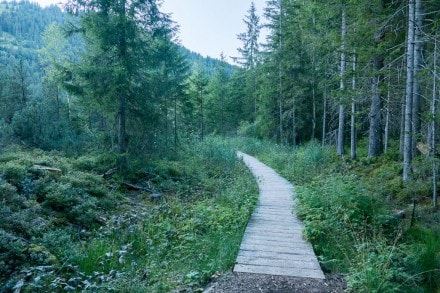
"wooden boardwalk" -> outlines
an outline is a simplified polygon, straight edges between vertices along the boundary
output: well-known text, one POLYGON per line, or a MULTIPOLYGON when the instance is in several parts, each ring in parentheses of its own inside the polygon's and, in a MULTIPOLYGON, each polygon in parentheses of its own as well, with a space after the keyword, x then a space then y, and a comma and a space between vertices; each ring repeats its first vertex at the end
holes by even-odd
POLYGON ((294 188, 290 183, 279 175, 275 171, 251 156, 238 152, 238 156, 242 158, 257 180, 260 192, 258 204, 248 223, 239 251, 235 266, 234 272, 254 273, 276 275, 324 279, 325 278, 310 243, 306 242, 302 237, 303 225, 294 214, 294 204, 293 200, 294 188))

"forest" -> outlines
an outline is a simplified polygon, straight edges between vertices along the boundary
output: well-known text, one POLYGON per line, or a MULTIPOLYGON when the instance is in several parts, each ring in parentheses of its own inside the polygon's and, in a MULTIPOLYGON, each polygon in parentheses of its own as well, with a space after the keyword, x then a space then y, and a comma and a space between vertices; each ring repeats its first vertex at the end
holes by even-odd
POLYGON ((236 37, 243 43, 232 65, 222 53, 218 58, 206 57, 180 46, 178 26, 168 14, 162 13, 160 0, 68 0, 61 8, 55 5, 44 8, 27 1, 0 2, 0 292, 92 291, 97 292, 199 292, 213 277, 232 269, 245 226, 257 202, 258 189, 253 177, 235 156, 235 150, 247 151, 278 171, 296 186, 299 200, 297 213, 304 223, 304 237, 311 242, 325 273, 342 275, 350 292, 438 292, 440 288, 440 214, 438 206, 440 68, 440 2, 435 0, 267 0, 261 17, 253 2, 243 19, 247 29, 236 37), (265 41, 260 43, 260 31, 264 27, 270 31, 265 41))

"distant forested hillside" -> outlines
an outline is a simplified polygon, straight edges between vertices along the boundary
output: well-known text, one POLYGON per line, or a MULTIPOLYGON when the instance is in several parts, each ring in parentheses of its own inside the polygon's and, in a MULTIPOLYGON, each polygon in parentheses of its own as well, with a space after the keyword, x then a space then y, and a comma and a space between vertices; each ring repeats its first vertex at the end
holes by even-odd
MULTIPOLYGON (((207 56, 207 57, 202 56, 201 54, 190 50, 182 46, 181 47, 181 51, 182 53, 190 63, 194 65, 201 66, 205 69, 204 70, 208 76, 212 76, 214 74, 215 70, 221 63, 222 62, 218 59, 207 56)), ((225 64, 227 72, 231 75, 237 68, 237 67, 229 64, 225 64)))
MULTIPOLYGON (((69 16, 65 13, 56 5, 52 5, 48 7, 42 8, 38 4, 26 1, 14 2, 2 1, 0 5, 0 64, 5 65, 12 65, 22 58, 29 72, 34 72, 38 71, 38 55, 36 50, 41 49, 44 44, 42 36, 47 27, 52 23, 56 23, 60 25, 64 24, 66 20, 69 16)), ((190 63, 202 66, 208 75, 212 75, 220 60, 209 57, 204 57, 200 54, 189 50, 182 46, 181 49, 182 53, 190 63)), ((234 66, 228 66, 229 72, 232 73, 234 66)), ((80 46, 79 41, 73 43, 80 46)))

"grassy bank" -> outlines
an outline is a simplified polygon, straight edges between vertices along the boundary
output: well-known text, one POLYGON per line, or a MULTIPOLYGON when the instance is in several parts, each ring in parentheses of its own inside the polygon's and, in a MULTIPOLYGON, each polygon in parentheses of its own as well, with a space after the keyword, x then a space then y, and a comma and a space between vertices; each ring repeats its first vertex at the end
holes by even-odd
MULTIPOLYGON (((423 164, 422 157, 418 163, 418 176, 411 184, 403 184, 401 180, 401 166, 392 150, 387 154, 375 159, 361 159, 354 161, 345 160, 336 155, 332 149, 312 143, 294 149, 262 141, 236 139, 234 144, 246 152, 255 155, 296 185, 299 200, 298 214, 305 224, 304 236, 311 241, 324 269, 345 274, 351 292, 438 292, 440 288, 440 213, 431 209, 429 177, 420 175, 423 164), (416 202, 414 217, 412 217, 412 202, 416 202)), ((360 153, 366 149, 361 147, 360 153)))
POLYGON ((41 291, 78 290, 126 292, 164 292, 183 289, 196 290, 218 271, 224 271, 232 267, 245 225, 256 201, 256 186, 250 174, 236 158, 234 152, 219 140, 208 139, 203 143, 194 145, 166 159, 149 159, 147 163, 138 161, 128 174, 104 174, 113 168, 117 158, 98 154, 76 157, 67 157, 61 153, 48 153, 40 150, 11 147, 0 155, 0 195, 2 203, 0 216, 0 291, 12 291, 18 289, 35 292, 41 291))

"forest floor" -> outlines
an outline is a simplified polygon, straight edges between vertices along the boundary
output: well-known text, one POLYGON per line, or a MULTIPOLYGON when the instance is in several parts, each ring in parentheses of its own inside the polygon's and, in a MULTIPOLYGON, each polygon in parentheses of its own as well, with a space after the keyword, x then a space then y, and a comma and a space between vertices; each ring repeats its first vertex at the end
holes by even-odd
POLYGON ((297 292, 328 293, 345 292, 347 287, 342 275, 336 274, 327 274, 324 280, 320 279, 304 278, 269 275, 258 274, 242 273, 229 272, 223 275, 215 277, 213 279, 205 288, 203 292, 206 293, 219 293, 250 292, 290 292, 288 293, 297 292))

